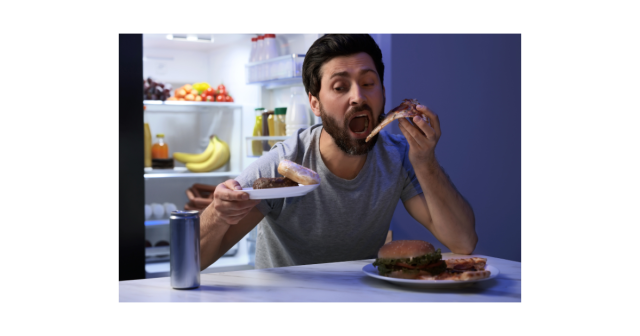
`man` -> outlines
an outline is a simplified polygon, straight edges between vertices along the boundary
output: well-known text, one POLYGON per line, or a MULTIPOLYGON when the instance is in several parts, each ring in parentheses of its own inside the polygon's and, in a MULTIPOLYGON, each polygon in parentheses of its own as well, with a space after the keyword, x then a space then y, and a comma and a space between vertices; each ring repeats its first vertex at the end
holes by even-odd
POLYGON ((384 68, 380 49, 370 35, 325 35, 313 43, 305 57, 303 68, 303 81, 313 113, 322 118, 322 123, 300 131, 293 137, 276 145, 266 154, 250 166, 235 180, 229 180, 217 186, 212 204, 201 215, 201 270, 212 264, 259 223, 255 268, 265 268, 375 258, 378 250, 384 243, 397 202, 402 200, 408 212, 452 252, 470 255, 477 242, 474 214, 470 206, 457 191, 436 160, 435 147, 441 134, 438 116, 422 105, 417 108, 428 116, 428 122, 417 116, 411 122, 400 118, 399 125, 403 135, 395 135, 381 132, 368 142, 364 140, 379 122, 385 103, 383 80, 384 68), (282 159, 288 159, 316 171, 321 177, 320 186, 305 196, 265 200, 248 200, 248 195, 240 190, 251 186, 258 177, 278 177, 277 166, 282 159))

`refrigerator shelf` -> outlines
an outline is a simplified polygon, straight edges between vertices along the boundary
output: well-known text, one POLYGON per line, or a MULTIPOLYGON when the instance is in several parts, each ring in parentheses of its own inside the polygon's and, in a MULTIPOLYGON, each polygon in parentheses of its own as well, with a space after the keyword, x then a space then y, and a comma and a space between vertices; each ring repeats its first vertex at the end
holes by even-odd
POLYGON ((182 173, 152 174, 144 174, 145 179, 170 178, 182 178, 215 177, 235 177, 241 174, 239 171, 230 171, 226 172, 214 172, 200 173, 186 172, 182 173))
POLYGON ((172 101, 150 100, 143 100, 144 105, 148 105, 147 110, 148 112, 150 106, 156 107, 157 106, 193 106, 214 107, 242 107, 242 104, 234 102, 207 102, 185 101, 172 101))
POLYGON ((272 88, 297 84, 301 84, 302 68, 305 54, 290 54, 259 62, 249 63, 245 65, 245 80, 246 84, 259 84, 268 88, 272 88))

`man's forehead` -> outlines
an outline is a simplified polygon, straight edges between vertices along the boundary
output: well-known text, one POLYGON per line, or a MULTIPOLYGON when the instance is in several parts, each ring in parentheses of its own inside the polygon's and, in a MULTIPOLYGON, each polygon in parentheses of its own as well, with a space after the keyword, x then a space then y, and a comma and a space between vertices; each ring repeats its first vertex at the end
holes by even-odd
POLYGON ((371 57, 366 52, 353 55, 336 57, 328 61, 321 66, 320 74, 323 81, 337 75, 348 76, 351 74, 357 74, 365 72, 373 72, 377 74, 375 65, 371 57))

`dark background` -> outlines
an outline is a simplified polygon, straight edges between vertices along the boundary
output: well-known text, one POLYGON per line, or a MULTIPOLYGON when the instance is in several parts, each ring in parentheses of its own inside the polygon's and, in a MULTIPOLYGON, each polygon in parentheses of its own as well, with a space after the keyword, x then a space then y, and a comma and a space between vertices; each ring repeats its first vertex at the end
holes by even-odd
POLYGON ((145 279, 145 244, 144 217, 144 170, 143 101, 142 38, 142 34, 119 34, 119 41, 119 280, 145 279))
MULTIPOLYGON (((394 106, 406 98, 416 98, 438 115, 441 123, 442 136, 436 148, 436 157, 462 195, 469 201, 474 210, 479 241, 474 253, 512 260, 521 261, 521 35, 400 35, 392 34, 391 39, 391 76, 392 90, 390 98, 394 106)), ((424 239, 445 251, 449 251, 407 213, 399 201, 392 225, 395 239, 424 239)), ((396 125, 389 131, 400 133, 396 125)))

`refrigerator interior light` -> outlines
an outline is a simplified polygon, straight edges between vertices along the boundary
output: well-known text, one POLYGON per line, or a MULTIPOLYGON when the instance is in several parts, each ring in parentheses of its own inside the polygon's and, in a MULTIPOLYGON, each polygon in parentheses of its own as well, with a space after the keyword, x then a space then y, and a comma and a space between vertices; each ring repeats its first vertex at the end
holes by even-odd
POLYGON ((212 35, 196 35, 176 34, 169 34, 165 36, 169 40, 187 41, 192 42, 196 42, 213 43, 214 39, 212 35))

